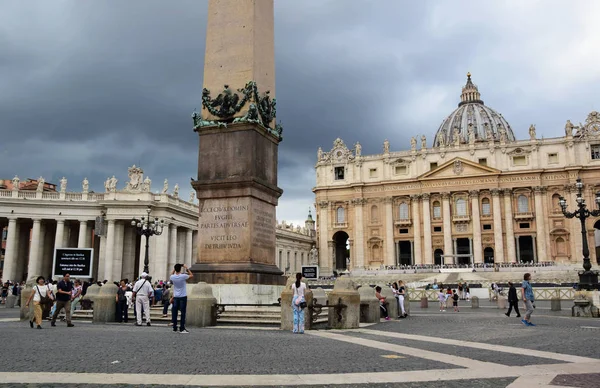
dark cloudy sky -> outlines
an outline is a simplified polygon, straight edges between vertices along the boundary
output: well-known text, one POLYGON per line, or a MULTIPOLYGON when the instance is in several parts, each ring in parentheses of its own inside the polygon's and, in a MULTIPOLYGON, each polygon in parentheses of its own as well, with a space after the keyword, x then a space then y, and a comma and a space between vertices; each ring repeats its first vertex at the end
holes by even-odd
MULTIPOLYGON (((314 166, 318 146, 328 150, 335 138, 340 137, 349 145, 360 140, 364 153, 380 152, 383 139, 389 138, 392 150, 407 149, 410 136, 426 134, 429 144, 441 121, 456 107, 467 70, 471 72, 486 104, 502 113, 520 138, 525 137, 530 123, 536 123, 539 137, 561 136, 567 118, 578 124, 593 110, 600 110, 600 33, 598 27, 599 1, 484 1, 312 0, 297 1, 275 0, 276 72, 278 117, 284 124, 284 141, 279 148, 280 186, 285 190, 278 209, 278 219, 302 221, 313 202, 314 166)), ((188 198, 190 177, 196 176, 197 135, 192 132, 190 113, 200 106, 207 0, 115 0, 93 1, 63 0, 0 1, 0 178, 35 178, 41 175, 55 184, 64 174, 69 180, 69 190, 80 190, 80 181, 86 176, 94 190, 103 190, 103 180, 116 174, 121 188, 127 179, 127 166, 138 163, 153 180, 153 190, 159 190, 165 177, 181 186, 182 197, 188 198)))

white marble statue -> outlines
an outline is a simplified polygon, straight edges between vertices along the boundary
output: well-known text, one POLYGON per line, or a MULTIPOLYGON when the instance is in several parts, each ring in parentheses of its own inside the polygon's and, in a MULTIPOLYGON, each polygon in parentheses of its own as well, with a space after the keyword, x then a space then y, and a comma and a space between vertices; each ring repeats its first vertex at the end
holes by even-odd
POLYGON ((146 192, 150 192, 151 190, 151 180, 147 175, 143 183, 142 191, 146 192))
POLYGON ((116 192, 117 185, 118 181, 114 175, 110 178, 110 191, 112 192, 116 192))
POLYGON ((412 136, 410 141, 411 147, 411 151, 416 151, 417 145, 417 141, 416 137, 412 136))
POLYGON ((40 177, 38 180, 37 191, 39 192, 43 192, 45 181, 43 177, 40 177))
POLYGON ((383 144, 383 153, 385 154, 389 154, 390 150, 390 143, 386 138, 383 144))
POLYGON ((318 161, 321 161, 322 160, 324 155, 323 156, 323 151, 321 147, 318 148, 317 157, 318 161))
POLYGON ((162 192, 162 194, 167 194, 168 192, 168 179, 165 179, 164 182, 162 192))
POLYGON ((108 177, 104 184, 105 192, 110 192, 110 184, 111 182, 110 177, 108 177))
POLYGON ((468 126, 468 136, 469 144, 474 144, 475 142, 475 135, 473 125, 471 122, 468 126))
POLYGON ((191 190, 193 191, 190 191, 189 201, 190 203, 194 203, 195 201, 195 195, 196 195, 195 191, 191 190))
POLYGON ((179 185, 176 183, 174 187, 173 194, 174 197, 177 198, 179 197, 179 185))
POLYGON ((12 189, 15 190, 19 190, 20 182, 20 180, 18 176, 16 174, 15 176, 12 180, 12 185, 13 185, 12 189))
POLYGON ((531 141, 536 139, 536 131, 535 124, 532 124, 529 128, 529 133, 531 141))
POLYGON ((310 252, 310 264, 313 265, 318 265, 318 251, 315 246, 314 244, 310 252))
POLYGON ((143 176, 143 170, 135 165, 134 165, 128 169, 128 174, 129 180, 126 185, 126 191, 140 191, 143 187, 142 188, 143 182, 142 180, 143 176))
POLYGON ((487 140, 490 142, 493 142, 494 140, 494 138, 492 130, 490 126, 486 123, 485 126, 487 140))
POLYGON ((572 137, 573 135, 573 130, 575 126, 569 121, 571 120, 567 120, 567 122, 565 126, 565 135, 568 137, 572 137))
POLYGON ((427 136, 423 135, 421 137, 421 149, 426 149, 427 147, 426 141, 426 137, 427 136))
POLYGON ((61 180, 60 181, 60 192, 66 192, 67 186, 67 179, 63 176, 61 180))
POLYGON ((454 145, 457 146, 460 144, 460 132, 458 127, 455 127, 453 130, 453 135, 454 145))
POLYGON ((86 176, 82 182, 82 192, 87 193, 89 190, 89 180, 88 182, 87 178, 86 176))
POLYGON ((356 142, 355 147, 355 155, 358 156, 356 157, 361 156, 362 151, 362 147, 359 142, 356 142))

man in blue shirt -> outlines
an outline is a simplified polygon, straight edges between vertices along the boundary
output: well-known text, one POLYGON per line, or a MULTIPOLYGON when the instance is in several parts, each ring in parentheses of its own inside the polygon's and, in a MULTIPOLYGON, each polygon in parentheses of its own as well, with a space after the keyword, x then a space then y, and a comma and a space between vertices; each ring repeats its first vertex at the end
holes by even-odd
POLYGON ((185 334, 189 333, 185 328, 185 323, 187 303, 187 299, 186 284, 188 279, 192 279, 193 275, 186 265, 179 264, 175 264, 170 280, 173 285, 172 308, 172 321, 173 331, 177 333, 177 317, 178 311, 181 311, 180 333, 185 334), (182 267, 186 271, 182 274, 182 267))
POLYGON ((71 321, 71 306, 73 285, 70 280, 70 276, 67 272, 57 286, 56 303, 56 307, 52 316, 51 322, 51 326, 56 326, 56 321, 57 317, 62 309, 64 308, 68 327, 72 327, 74 326, 71 321))
POLYGON ((531 274, 527 272, 524 276, 524 280, 522 283, 522 297, 525 304, 526 310, 524 319, 521 322, 527 326, 537 326, 530 322, 530 317, 533 312, 534 308, 534 294, 530 283, 531 279, 531 274))

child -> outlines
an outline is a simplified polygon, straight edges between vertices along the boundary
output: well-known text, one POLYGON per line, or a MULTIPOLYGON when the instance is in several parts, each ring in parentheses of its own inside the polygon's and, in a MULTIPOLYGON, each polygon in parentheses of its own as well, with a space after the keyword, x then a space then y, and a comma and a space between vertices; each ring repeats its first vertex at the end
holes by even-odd
POLYGON ((443 289, 440 289, 438 294, 438 298, 440 305, 440 311, 445 311, 446 303, 446 294, 445 294, 443 289))
POLYGON ((381 290, 382 290, 380 286, 375 287, 376 293, 375 295, 380 302, 380 308, 385 317, 385 320, 390 320, 390 319, 386 306, 386 299, 385 297, 381 295, 381 290))
POLYGON ((459 296, 458 295, 456 291, 455 289, 452 296, 453 302, 454 312, 459 312, 458 305, 459 296))

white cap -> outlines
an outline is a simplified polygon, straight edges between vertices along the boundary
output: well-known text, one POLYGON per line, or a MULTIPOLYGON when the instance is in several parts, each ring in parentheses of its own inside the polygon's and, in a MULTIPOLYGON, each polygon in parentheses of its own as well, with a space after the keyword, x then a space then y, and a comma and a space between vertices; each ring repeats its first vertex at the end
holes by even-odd
POLYGON ((149 275, 145 272, 142 272, 141 277, 143 278, 145 278, 149 275))

